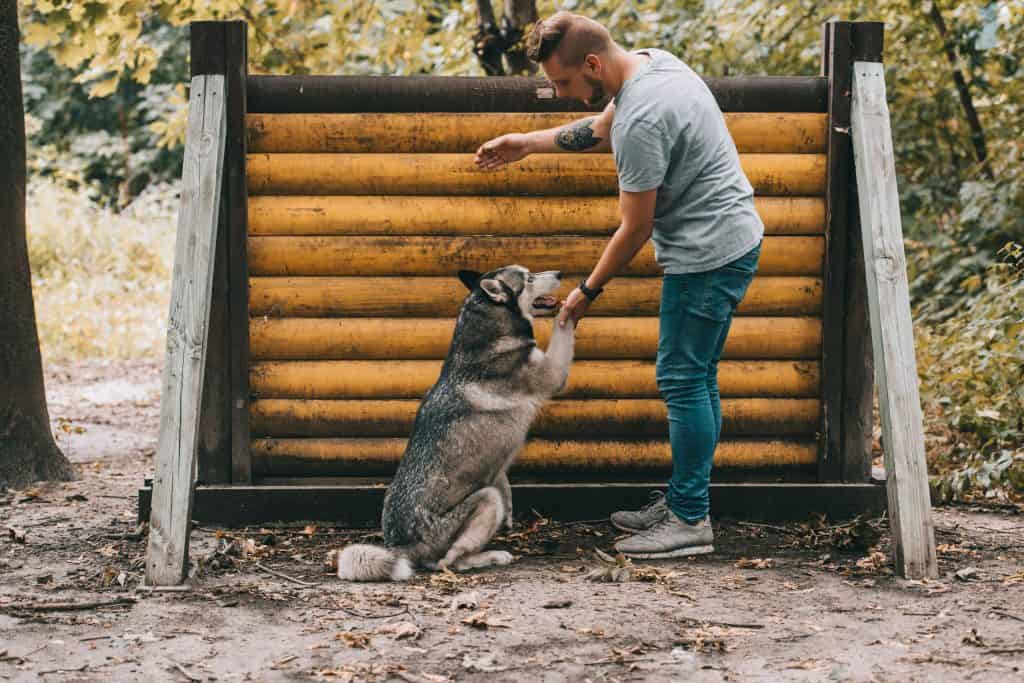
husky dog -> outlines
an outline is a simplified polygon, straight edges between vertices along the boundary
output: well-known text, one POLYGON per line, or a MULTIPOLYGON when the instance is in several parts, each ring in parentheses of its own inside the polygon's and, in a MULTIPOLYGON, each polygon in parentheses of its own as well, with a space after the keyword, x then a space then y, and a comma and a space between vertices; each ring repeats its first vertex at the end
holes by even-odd
POLYGON ((385 496, 382 523, 385 546, 349 545, 337 557, 338 577, 354 581, 407 580, 416 567, 459 570, 508 564, 514 559, 507 551, 481 551, 501 525, 512 528, 512 502, 507 470, 526 439, 529 427, 544 402, 564 387, 573 355, 575 326, 568 320, 564 326, 555 325, 546 353, 537 348, 532 325, 533 316, 554 312, 562 273, 557 271, 535 273, 515 264, 487 273, 460 271, 458 276, 470 291, 459 312, 450 349, 438 379, 420 404, 404 454, 385 496))

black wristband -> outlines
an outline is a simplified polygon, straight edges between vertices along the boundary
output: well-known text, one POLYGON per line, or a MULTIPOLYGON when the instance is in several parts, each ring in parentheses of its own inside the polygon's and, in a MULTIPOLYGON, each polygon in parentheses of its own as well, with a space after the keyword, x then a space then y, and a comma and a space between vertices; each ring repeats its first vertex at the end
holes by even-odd
POLYGON ((586 284, 586 278, 584 277, 579 283, 578 287, 585 296, 591 301, 595 300, 603 291, 603 288, 591 289, 586 284))

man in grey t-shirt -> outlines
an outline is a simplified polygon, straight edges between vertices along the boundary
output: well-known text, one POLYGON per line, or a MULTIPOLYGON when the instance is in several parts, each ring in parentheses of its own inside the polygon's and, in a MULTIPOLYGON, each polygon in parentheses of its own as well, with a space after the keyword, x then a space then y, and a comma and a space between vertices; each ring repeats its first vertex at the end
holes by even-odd
POLYGON ((536 25, 527 45, 530 58, 539 63, 560 97, 578 98, 592 107, 613 96, 602 112, 559 128, 500 136, 478 148, 475 163, 488 170, 538 152, 613 152, 617 171, 622 221, 593 270, 565 300, 556 324, 577 323, 603 288, 651 238, 663 278, 656 374, 659 391, 667 404, 673 471, 665 495, 656 494, 642 510, 613 513, 612 524, 634 534, 616 543, 616 550, 637 558, 673 557, 713 552, 708 496, 711 466, 721 430, 717 367, 734 313, 756 271, 764 229, 753 203, 753 190, 741 168, 737 151, 712 93, 690 68, 666 51, 655 48, 626 52, 599 22, 568 12, 559 12, 536 25))

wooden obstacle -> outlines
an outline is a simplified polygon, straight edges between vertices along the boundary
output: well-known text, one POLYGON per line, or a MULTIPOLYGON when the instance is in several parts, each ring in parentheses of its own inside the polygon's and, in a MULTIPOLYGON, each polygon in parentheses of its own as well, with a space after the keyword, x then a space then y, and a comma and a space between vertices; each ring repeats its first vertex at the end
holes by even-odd
MULTIPOLYGON (((557 100, 542 78, 246 76, 245 24, 202 22, 192 25, 193 67, 227 75, 224 175, 197 456, 195 519, 233 524, 321 519, 352 525, 376 525, 385 486, 400 457, 419 400, 436 378, 464 292, 454 273, 461 268, 486 270, 516 261, 535 270, 560 269, 569 283, 588 273, 618 222, 617 183, 610 154, 539 154, 497 171, 477 171, 471 153, 486 138, 505 132, 556 125, 585 115, 580 103, 557 100)), ((884 489, 870 481, 872 368, 865 275, 850 135, 853 60, 881 61, 882 24, 831 22, 825 27, 821 76, 707 79, 735 141, 767 231, 759 271, 733 323, 720 368, 724 423, 711 495, 716 515, 801 517, 815 511, 838 516, 884 508, 884 489)), ((648 246, 612 284, 579 326, 576 358, 566 389, 544 410, 511 474, 517 507, 567 519, 591 518, 644 501, 651 487, 663 486, 671 467, 666 416, 654 379, 660 275, 648 246)), ((544 346, 552 321, 541 319, 534 325, 544 346)))

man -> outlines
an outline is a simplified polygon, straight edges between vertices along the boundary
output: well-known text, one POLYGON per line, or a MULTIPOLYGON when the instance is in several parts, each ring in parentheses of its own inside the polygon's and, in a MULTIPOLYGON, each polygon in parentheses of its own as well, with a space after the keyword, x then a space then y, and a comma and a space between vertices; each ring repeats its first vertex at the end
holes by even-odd
POLYGON ((733 315, 757 268, 764 229, 753 203, 753 190, 741 168, 737 152, 714 97, 700 78, 685 64, 666 51, 652 48, 628 52, 614 41, 604 26, 588 18, 560 11, 536 25, 527 45, 530 58, 539 63, 560 97, 576 98, 593 107, 609 95, 613 96, 603 112, 559 128, 502 136, 484 143, 476 152, 476 164, 489 170, 536 152, 613 152, 618 178, 622 221, 593 270, 565 300, 556 324, 577 323, 603 288, 651 238, 663 273, 656 374, 659 391, 667 404, 673 468, 666 495, 657 494, 643 510, 612 513, 612 524, 633 534, 618 542, 615 549, 633 558, 675 557, 713 552, 708 491, 713 456, 722 428, 716 371, 733 315))

